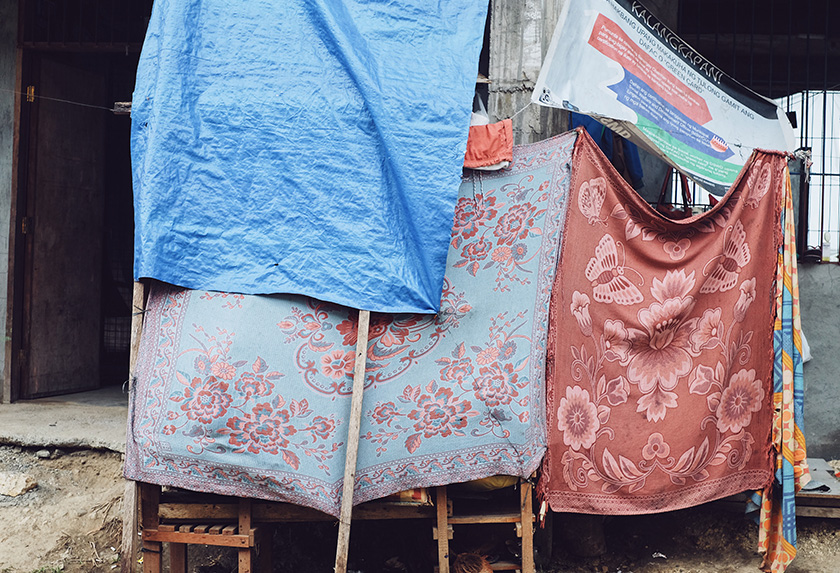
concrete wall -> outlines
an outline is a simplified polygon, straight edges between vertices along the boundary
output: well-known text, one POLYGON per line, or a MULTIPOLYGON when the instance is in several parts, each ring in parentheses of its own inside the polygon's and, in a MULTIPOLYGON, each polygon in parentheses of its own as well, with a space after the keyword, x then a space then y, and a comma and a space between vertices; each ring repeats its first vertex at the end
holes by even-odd
POLYGON ((565 115, 561 110, 530 104, 530 98, 537 80, 542 61, 550 43, 554 28, 565 0, 495 0, 491 3, 490 30, 490 51, 488 112, 494 121, 513 116, 514 144, 530 143, 542 140, 565 131, 568 125, 565 115))
POLYGON ((810 346, 813 359, 804 365, 805 392, 804 427, 809 456, 830 459, 840 459, 840 266, 833 264, 799 264, 800 299, 803 331, 810 346))
MULTIPOLYGON (((12 191, 12 180, 14 121, 14 106, 15 96, 11 91, 15 89, 16 64, 17 0, 0 0, 0 326, 0 331, 5 333, 7 302, 7 284, 9 253, 9 225, 12 191)), ((0 373, 4 372, 6 359, 5 354, 5 341, 0 346, 0 373)), ((9 385, 7 381, 0 384, 0 402, 8 401, 8 397, 3 395, 3 389, 9 385)))

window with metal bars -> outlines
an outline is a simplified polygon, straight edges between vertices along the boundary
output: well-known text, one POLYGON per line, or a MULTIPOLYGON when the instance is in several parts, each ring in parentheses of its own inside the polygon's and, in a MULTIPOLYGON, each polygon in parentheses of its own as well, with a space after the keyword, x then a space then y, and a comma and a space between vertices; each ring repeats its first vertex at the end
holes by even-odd
MULTIPOLYGON (((796 207, 803 211, 798 219, 797 238, 799 254, 814 260, 823 260, 823 243, 829 260, 837 262, 840 249, 840 125, 840 27, 833 25, 840 21, 840 3, 832 0, 679 0, 678 34, 725 72, 755 91, 776 101, 795 118, 795 129, 799 147, 810 149, 810 177, 806 172, 801 186, 794 185, 796 207)), ((801 168, 793 165, 794 180, 799 179, 801 168)))

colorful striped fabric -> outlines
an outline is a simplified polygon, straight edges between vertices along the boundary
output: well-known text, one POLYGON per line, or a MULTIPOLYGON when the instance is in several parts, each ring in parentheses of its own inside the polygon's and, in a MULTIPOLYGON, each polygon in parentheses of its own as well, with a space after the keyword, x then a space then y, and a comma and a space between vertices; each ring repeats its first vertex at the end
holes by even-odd
POLYGON ((776 318, 774 328, 774 403, 773 442, 776 455, 776 478, 774 483, 755 496, 760 496, 759 537, 759 552, 764 554, 762 570, 773 573, 784 572, 796 554, 795 493, 811 480, 806 459, 806 445, 802 429, 803 411, 803 372, 801 327, 792 199, 788 175, 781 218, 784 237, 778 254, 776 308, 776 318))

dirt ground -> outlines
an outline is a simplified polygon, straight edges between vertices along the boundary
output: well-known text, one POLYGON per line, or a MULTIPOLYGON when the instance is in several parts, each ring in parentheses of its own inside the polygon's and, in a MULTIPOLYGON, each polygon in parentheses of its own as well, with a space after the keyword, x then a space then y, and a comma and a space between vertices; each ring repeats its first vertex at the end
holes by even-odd
MULTIPOLYGON (((0 445, 0 470, 30 475, 39 486, 17 497, 0 496, 0 573, 102 572, 118 570, 121 527, 121 498, 124 487, 120 454, 105 451, 49 449, 49 458, 39 458, 36 449, 0 445)), ((547 573, 757 573, 760 559, 755 552, 757 525, 737 514, 713 504, 661 515, 607 518, 604 522, 606 553, 597 557, 577 557, 568 549, 576 545, 564 537, 564 527, 554 527, 553 555, 540 569, 547 573)), ((408 522, 355 524, 351 538, 351 570, 367 573, 431 571, 435 550, 428 523, 408 522)), ((302 573, 332 571, 336 528, 331 524, 297 524, 277 528, 274 539, 275 571, 302 573)), ((801 518, 798 523, 800 553, 788 573, 835 573, 840 571, 840 520, 801 518)), ((463 534, 458 531, 452 547, 457 551, 474 546, 501 558, 516 548, 504 539, 507 531, 489 530, 463 534)), ((199 573, 225 573, 236 570, 235 556, 229 552, 196 548, 190 552, 191 571, 199 573)), ((548 540, 544 531, 539 546, 544 558, 548 540)), ((560 514, 557 520, 567 519, 573 531, 576 525, 560 514)))

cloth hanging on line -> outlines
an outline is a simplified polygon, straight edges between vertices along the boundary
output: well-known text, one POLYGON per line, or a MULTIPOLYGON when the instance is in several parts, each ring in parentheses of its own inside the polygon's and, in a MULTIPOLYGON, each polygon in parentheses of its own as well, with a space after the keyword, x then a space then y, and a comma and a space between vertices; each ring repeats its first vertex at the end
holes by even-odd
MULTIPOLYGON (((500 474, 529 476, 538 466, 545 449, 544 359, 546 350, 549 300, 556 270, 576 133, 568 133, 543 142, 515 148, 511 168, 500 173, 477 173, 462 183, 450 240, 445 286, 439 315, 372 315, 354 502, 358 503, 402 490, 464 481, 500 474)), ((218 493, 291 502, 339 515, 356 339, 356 311, 301 296, 285 295, 263 296, 194 291, 156 284, 149 297, 128 432, 126 474, 129 479, 218 493)))
POLYGON ((783 573, 796 554, 796 518, 795 493, 810 481, 803 425, 804 388, 801 325, 793 207, 789 176, 786 172, 784 206, 781 217, 784 234, 783 245, 779 248, 776 278, 775 320, 773 336, 774 351, 773 374, 774 391, 773 446, 776 458, 775 483, 754 496, 760 506, 759 521, 759 552, 764 554, 762 570, 774 573, 783 573))
POLYGON ((512 159, 513 146, 512 119, 505 119, 499 122, 491 124, 473 125, 469 127, 469 135, 465 157, 464 168, 495 170, 507 167, 512 159))
POLYGON ((438 3, 410 0, 373 4, 359 0, 297 0, 237 3, 236 8, 220 0, 160 0, 155 3, 139 63, 132 107, 132 154, 135 200, 135 278, 148 277, 190 288, 255 294, 294 293, 372 311, 429 313, 438 311, 452 218, 462 170, 487 4, 461 0, 438 3))
POLYGON ((622 180, 588 135, 581 134, 576 145, 564 243, 552 306, 547 395, 549 445, 538 490, 554 511, 608 514, 644 514, 679 509, 770 484, 772 477, 771 436, 772 342, 775 251, 781 240, 778 215, 786 163, 782 154, 757 152, 725 197, 712 210, 680 221, 669 220, 654 210, 622 180))

